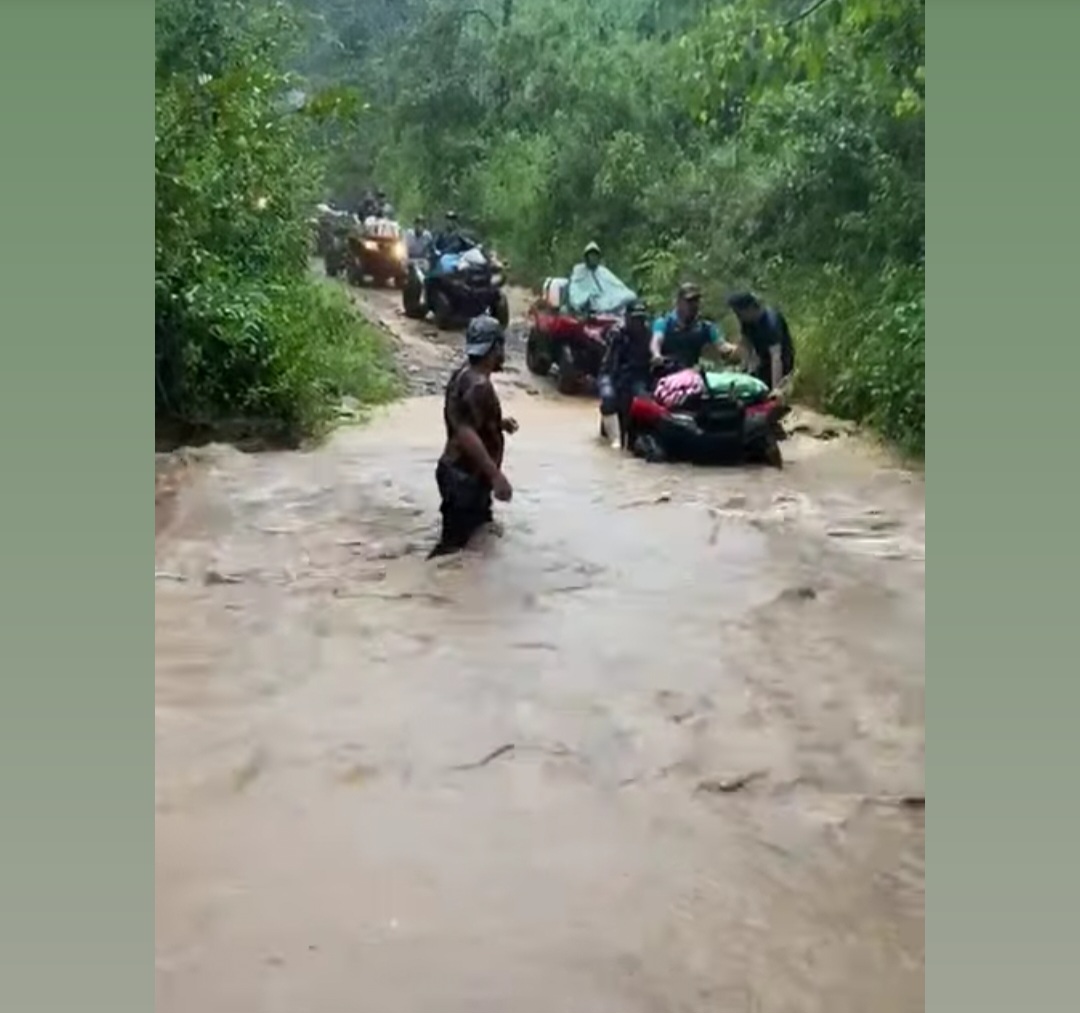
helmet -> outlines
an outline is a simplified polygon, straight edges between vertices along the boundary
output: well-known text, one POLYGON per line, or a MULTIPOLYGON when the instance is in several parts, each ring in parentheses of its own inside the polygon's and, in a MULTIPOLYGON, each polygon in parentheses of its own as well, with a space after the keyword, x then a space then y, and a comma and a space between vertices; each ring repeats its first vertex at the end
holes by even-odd
POLYGON ((489 315, 482 315, 472 319, 468 324, 465 335, 465 352, 470 357, 481 357, 487 354, 496 345, 505 340, 505 334, 503 328, 495 318, 489 315))

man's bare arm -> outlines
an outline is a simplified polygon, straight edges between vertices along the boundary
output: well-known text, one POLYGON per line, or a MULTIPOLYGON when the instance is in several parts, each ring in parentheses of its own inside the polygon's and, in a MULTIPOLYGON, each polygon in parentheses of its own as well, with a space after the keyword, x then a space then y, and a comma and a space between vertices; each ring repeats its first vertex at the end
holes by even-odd
POLYGON ((781 348, 779 344, 770 347, 769 352, 771 368, 770 374, 772 381, 771 386, 773 390, 779 390, 783 379, 783 368, 781 348))

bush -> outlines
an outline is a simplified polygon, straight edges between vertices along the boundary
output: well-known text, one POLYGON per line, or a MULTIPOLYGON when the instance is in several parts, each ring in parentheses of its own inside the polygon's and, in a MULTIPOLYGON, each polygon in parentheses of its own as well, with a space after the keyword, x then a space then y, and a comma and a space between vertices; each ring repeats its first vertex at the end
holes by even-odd
POLYGON ((334 414, 334 400, 347 393, 365 402, 386 398, 392 389, 386 345, 348 307, 343 296, 316 282, 309 271, 310 220, 320 185, 321 164, 313 139, 316 123, 284 101, 298 83, 285 70, 289 41, 298 29, 287 8, 279 4, 225 0, 163 0, 158 6, 155 162, 156 182, 155 333, 158 418, 168 423, 205 427, 241 419, 254 422, 263 433, 292 441, 322 431, 334 414))
POLYGON ((792 308, 799 321, 797 394, 836 415, 866 423, 910 453, 921 455, 925 448, 925 319, 924 274, 922 268, 893 269, 882 279, 857 283, 833 270, 816 280, 813 291, 797 292, 792 308))

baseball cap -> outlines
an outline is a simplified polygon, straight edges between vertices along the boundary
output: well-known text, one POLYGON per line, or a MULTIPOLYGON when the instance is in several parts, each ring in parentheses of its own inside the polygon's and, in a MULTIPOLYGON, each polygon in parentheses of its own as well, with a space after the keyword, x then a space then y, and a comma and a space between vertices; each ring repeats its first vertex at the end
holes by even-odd
POLYGON ((699 299, 701 296, 700 288, 695 284, 688 282, 683 282, 678 289, 678 299, 690 300, 699 299))
POLYGON ((600 254, 601 250, 599 246, 595 241, 591 241, 584 247, 584 254, 588 255, 590 253, 600 254))
POLYGON ((505 340, 505 334, 502 327, 496 319, 488 315, 482 315, 472 319, 467 326, 465 337, 465 352, 467 356, 474 357, 484 356, 499 342, 505 340))

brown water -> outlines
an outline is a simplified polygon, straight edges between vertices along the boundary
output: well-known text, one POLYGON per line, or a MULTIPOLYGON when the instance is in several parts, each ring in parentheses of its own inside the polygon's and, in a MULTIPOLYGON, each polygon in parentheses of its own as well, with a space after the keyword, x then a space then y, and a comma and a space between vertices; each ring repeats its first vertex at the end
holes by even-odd
MULTIPOLYGON (((923 794, 923 483, 850 439, 788 441, 786 471, 697 471, 621 459, 596 443, 596 405, 556 398, 514 371, 501 378, 505 408, 522 423, 507 452, 515 499, 499 513, 506 532, 447 565, 424 563, 437 524, 433 469, 441 438, 438 398, 404 401, 314 452, 249 455, 212 447, 183 486, 157 544, 157 1013, 635 1013, 649 1011, 887 1013, 923 1010, 923 811, 901 800, 923 794)), ((409 325, 415 359, 424 330, 409 325)), ((368 300, 388 313, 392 295, 368 300)), ((450 359, 432 345, 431 366, 450 359)))

